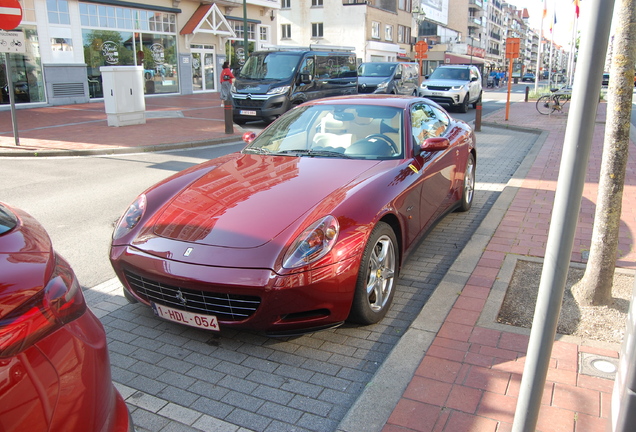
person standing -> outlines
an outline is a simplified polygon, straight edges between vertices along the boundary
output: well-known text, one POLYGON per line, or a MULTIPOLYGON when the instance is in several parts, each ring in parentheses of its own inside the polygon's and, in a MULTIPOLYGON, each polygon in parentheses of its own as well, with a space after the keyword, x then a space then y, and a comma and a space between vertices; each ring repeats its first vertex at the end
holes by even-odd
POLYGON ((235 77, 229 67, 229 62, 225 61, 222 66, 221 78, 220 82, 221 82, 220 94, 221 100, 221 106, 225 106, 225 101, 230 101, 231 86, 233 81, 235 77))

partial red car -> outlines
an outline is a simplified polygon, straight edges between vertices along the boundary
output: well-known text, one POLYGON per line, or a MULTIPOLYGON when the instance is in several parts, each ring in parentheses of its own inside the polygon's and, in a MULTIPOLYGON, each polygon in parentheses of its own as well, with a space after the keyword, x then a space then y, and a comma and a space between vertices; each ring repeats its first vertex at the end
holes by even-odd
POLYGON ((0 202, 0 431, 61 431, 132 432, 134 428, 125 402, 112 383, 105 331, 101 323, 87 307, 81 288, 71 267, 53 248, 49 236, 41 225, 27 213, 0 202))
POLYGON ((225 328, 252 329, 272 335, 289 335, 335 327, 347 321, 363 324, 377 323, 384 317, 392 301, 400 268, 428 230, 449 211, 470 209, 473 200, 476 162, 475 136, 469 124, 453 118, 437 104, 426 99, 406 96, 362 95, 317 100, 299 106, 277 119, 258 136, 246 133, 248 144, 242 151, 214 159, 174 175, 143 192, 122 216, 113 234, 110 258, 128 299, 149 305, 160 318, 216 332, 225 328))

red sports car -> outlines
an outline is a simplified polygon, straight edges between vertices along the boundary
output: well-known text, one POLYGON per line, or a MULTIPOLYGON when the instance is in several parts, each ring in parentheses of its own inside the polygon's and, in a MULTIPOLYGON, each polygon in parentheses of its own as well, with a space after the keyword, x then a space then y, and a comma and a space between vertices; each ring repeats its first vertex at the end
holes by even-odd
POLYGON ((257 137, 246 133, 249 144, 240 152, 224 156, 186 170, 163 181, 142 193, 122 216, 113 235, 110 258, 128 299, 150 305, 160 318, 214 331, 228 327, 253 329, 273 335, 288 335, 338 326, 346 320, 369 325, 382 319, 391 305, 399 269, 423 236, 447 212, 471 208, 475 178, 476 153, 474 132, 467 123, 451 118, 440 106, 426 99, 403 96, 362 95, 318 100, 301 105, 279 118, 257 137))
POLYGON ((53 250, 49 236, 37 221, 24 212, 0 203, 0 431, 65 431, 130 432, 134 430, 125 402, 112 384, 105 332, 100 322, 87 307, 81 288, 70 265, 53 250))

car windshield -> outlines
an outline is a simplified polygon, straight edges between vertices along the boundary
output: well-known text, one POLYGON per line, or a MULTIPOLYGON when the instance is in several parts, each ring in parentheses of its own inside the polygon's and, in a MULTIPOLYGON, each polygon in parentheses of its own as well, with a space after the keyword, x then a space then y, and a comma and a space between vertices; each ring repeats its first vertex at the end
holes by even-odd
POLYGON ((388 77, 392 75, 396 65, 392 64, 384 63, 364 63, 359 66, 358 71, 358 77, 388 77))
POLYGON ((265 130, 249 145, 242 151, 246 153, 269 154, 310 157, 326 157, 368 159, 394 159, 401 158, 404 152, 403 137, 403 111, 399 108, 374 105, 339 104, 303 106, 293 109, 277 120, 265 130))
POLYGON ((258 52, 251 55, 239 73, 239 77, 245 79, 267 79, 278 80, 290 78, 296 69, 300 60, 301 53, 295 52, 279 52, 274 51, 270 52, 258 52))
POLYGON ((437 68, 429 77, 428 79, 437 79, 456 80, 469 81, 469 73, 467 69, 461 68, 437 68))
POLYGON ((16 227, 17 223, 17 219, 14 214, 1 204, 0 205, 0 235, 1 235, 11 230, 16 227))

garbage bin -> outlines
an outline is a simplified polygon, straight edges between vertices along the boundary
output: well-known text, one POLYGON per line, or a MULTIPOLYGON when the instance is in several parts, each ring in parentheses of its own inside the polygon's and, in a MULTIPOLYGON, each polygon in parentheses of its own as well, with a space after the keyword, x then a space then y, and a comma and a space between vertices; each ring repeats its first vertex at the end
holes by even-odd
POLYGON ((105 108, 109 126, 123 126, 146 123, 145 114, 145 106, 143 76, 143 66, 104 66, 100 68, 102 76, 102 82, 105 108))

